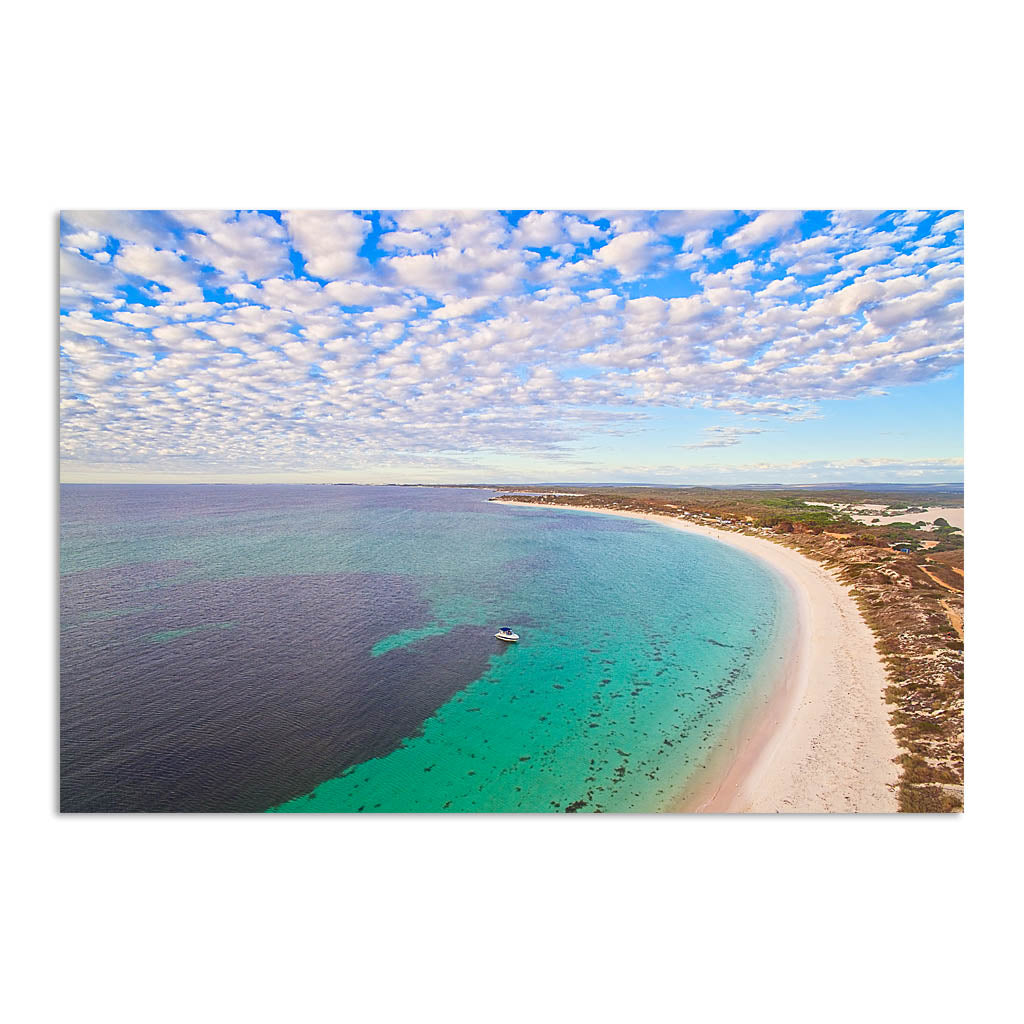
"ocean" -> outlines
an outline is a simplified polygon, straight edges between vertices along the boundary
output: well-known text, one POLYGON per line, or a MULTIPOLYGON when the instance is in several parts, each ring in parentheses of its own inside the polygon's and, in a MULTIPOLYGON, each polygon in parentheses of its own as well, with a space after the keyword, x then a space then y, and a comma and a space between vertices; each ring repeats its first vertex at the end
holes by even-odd
POLYGON ((62 811, 652 812, 672 807, 710 759, 735 740, 738 721, 761 701, 784 656, 793 610, 785 584, 766 564, 724 544, 648 522, 591 513, 487 503, 494 492, 477 489, 311 485, 62 485, 60 509, 60 806, 62 811), (493 638, 507 624, 523 637, 512 646, 493 638))

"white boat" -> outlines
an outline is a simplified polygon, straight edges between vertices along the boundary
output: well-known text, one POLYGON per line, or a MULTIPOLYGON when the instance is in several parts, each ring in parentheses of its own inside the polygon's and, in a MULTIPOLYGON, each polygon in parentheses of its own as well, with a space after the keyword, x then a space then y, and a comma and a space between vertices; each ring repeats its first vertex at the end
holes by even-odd
POLYGON ((518 641, 520 639, 519 635, 507 627, 503 627, 495 634, 495 638, 510 643, 518 641))

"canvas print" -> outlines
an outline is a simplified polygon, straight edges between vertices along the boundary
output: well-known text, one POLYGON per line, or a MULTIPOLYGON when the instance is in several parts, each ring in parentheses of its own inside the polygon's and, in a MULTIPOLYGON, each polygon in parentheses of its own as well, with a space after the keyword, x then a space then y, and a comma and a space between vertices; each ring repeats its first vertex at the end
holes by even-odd
POLYGON ((604 812, 955 812, 963 809, 963 213, 953 210, 396 210, 66 211, 60 214, 60 809, 64 812, 604 812))

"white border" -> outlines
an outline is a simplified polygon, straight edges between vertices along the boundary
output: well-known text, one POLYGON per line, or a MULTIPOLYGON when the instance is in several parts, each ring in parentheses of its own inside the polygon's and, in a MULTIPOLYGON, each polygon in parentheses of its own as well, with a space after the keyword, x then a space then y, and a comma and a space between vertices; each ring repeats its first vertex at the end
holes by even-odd
POLYGON ((1020 285, 1015 31, 1005 11, 989 23, 987 4, 746 4, 704 9, 656 4, 391 4, 378 15, 349 5, 215 5, 183 2, 172 7, 52 5, 19 11, 2 76, 10 113, 7 143, 6 329, 7 579, 4 622, 10 625, 5 754, 9 792, 9 1003, 24 1005, 13 1019, 121 1022, 433 1018, 451 1020, 644 1020, 712 1013, 716 1020, 986 1019, 1008 995, 1010 943, 1000 938, 1020 893, 1009 873, 1019 715, 1018 541, 1002 510, 1019 477, 1020 285), (54 816, 55 243, 58 208, 238 205, 325 207, 468 206, 966 207, 968 306, 968 813, 958 819, 463 818, 459 819, 61 818, 54 816))

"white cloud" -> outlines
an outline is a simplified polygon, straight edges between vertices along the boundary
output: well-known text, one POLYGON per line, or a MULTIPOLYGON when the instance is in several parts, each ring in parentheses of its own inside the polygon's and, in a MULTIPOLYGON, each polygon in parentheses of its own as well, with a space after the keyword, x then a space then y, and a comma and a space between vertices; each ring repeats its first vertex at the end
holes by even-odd
MULTIPOLYGON (((283 215, 287 231, 271 216, 200 211, 174 214, 65 214, 61 257, 62 443, 73 460, 127 464, 142 454, 165 466, 178 457, 217 466, 332 466, 356 459, 384 466, 396 451, 475 453, 501 442, 533 456, 624 429, 640 429, 648 407, 700 407, 785 422, 812 416, 821 399, 854 397, 936 378, 962 361, 962 251, 955 219, 918 242, 913 224, 872 214, 837 214, 819 231, 797 213, 762 213, 731 231, 727 249, 708 247, 713 233, 735 227, 738 215, 727 211, 688 213, 611 212, 605 233, 584 215, 555 212, 528 214, 515 226, 489 211, 403 211, 381 214, 383 259, 358 257, 371 222, 352 213, 283 215), (683 238, 686 274, 666 274, 675 259, 661 232, 683 238), (317 280, 294 274, 286 247, 290 239, 317 280), (799 277, 813 267, 830 276, 808 289, 799 277), (206 300, 204 289, 226 288, 226 301, 206 300), (107 254, 106 245, 117 254, 105 265, 84 253, 107 254)), ((709 428, 690 448, 733 448, 762 427, 709 428)))
POLYGON ((566 233, 573 243, 585 244, 591 241, 605 236, 605 232, 595 224, 576 216, 566 216, 564 221, 566 233))
POLYGON ((930 216, 928 211, 914 210, 910 210, 902 213, 893 218, 896 225, 909 225, 916 224, 930 216))
POLYGON ((290 267, 285 231, 278 222, 269 216, 253 212, 244 212, 235 219, 224 219, 216 223, 212 214, 189 218, 195 226, 201 227, 205 234, 190 233, 185 244, 190 255, 199 262, 212 266, 224 276, 233 280, 257 281, 286 272, 290 267))
POLYGON ((491 304, 493 300, 487 296, 478 296, 459 300, 452 298, 441 307, 433 311, 430 316, 435 319, 454 319, 470 315, 491 304))
POLYGON ((851 315, 866 305, 879 300, 885 295, 885 288, 877 281, 862 278, 833 294, 817 301, 809 307, 808 314, 813 317, 830 317, 851 315))
POLYGON ((699 231, 709 234, 713 230, 724 227, 736 219, 735 210, 703 210, 701 211, 666 211, 658 214, 655 223, 655 229, 663 235, 678 236, 687 236, 699 231))
POLYGON ((586 211, 582 214, 590 221, 609 220, 610 230, 613 235, 628 233, 644 229, 649 229, 652 215, 649 211, 635 210, 602 210, 598 211, 586 211))
POLYGON ((82 231, 95 233, 111 237, 125 243, 162 248, 174 248, 176 240, 162 215, 144 211, 62 211, 62 219, 82 231))
POLYGON ((594 253, 596 258, 605 264, 616 269, 623 278, 634 278, 645 270, 657 259, 669 251, 665 246, 659 244, 658 235, 649 230, 641 230, 618 235, 594 253))
POLYGON ((840 263, 846 270, 854 270, 891 259, 896 252, 891 246, 886 245, 882 246, 876 246, 847 254, 839 258, 840 263))
POLYGON ((308 273, 325 280, 332 280, 352 274, 361 264, 358 254, 371 227, 370 223, 353 212, 290 211, 281 215, 291 236, 294 248, 303 256, 308 273))
POLYGON ((883 211, 875 210, 841 210, 830 213, 830 220, 835 231, 840 234, 845 234, 858 231, 868 227, 876 221, 883 211))
POLYGON ((706 436, 704 440, 695 443, 680 445, 681 448, 690 449, 732 447, 740 444, 743 437, 765 433, 765 428, 743 428, 736 426, 725 426, 717 425, 704 428, 703 432, 706 436))
POLYGON ((788 242, 778 246, 772 250, 769 257, 772 263, 787 267, 799 261, 833 252, 836 248, 838 243, 834 237, 828 234, 814 234, 805 239, 788 242))
POLYGON ((358 282, 333 281, 324 286, 323 292, 333 301, 342 305, 361 306, 369 306, 391 302, 396 294, 394 289, 358 282))
POLYGON ((962 212, 955 212, 936 221, 932 228, 933 234, 942 235, 963 227, 964 223, 964 216, 962 212))
POLYGON ((63 235, 61 241, 64 246, 86 251, 91 253, 105 248, 107 244, 107 237, 93 230, 87 230, 79 232, 73 232, 63 235))
POLYGON ((800 288, 794 276, 788 276, 784 278, 778 278, 772 281, 763 289, 755 294, 759 298, 787 298, 800 292, 800 288))
POLYGON ((515 241, 521 246, 541 247, 558 245, 566 239, 562 215, 553 211, 539 212, 535 211, 528 214, 519 221, 514 234, 515 241))
POLYGON ((382 249, 389 250, 405 250, 413 252, 424 252, 435 248, 438 243, 437 239, 422 231, 415 230, 411 231, 397 231, 385 233, 381 236, 379 244, 382 249))
POLYGON ((963 295, 963 284, 961 279, 948 279, 939 281, 930 288, 902 297, 892 299, 880 305, 868 314, 871 323, 882 328, 892 328, 898 325, 932 315, 963 295))
POLYGON ((113 262, 120 272, 155 282, 169 290, 168 300, 174 302, 198 301, 204 297, 198 282, 199 274, 198 268, 172 251, 160 250, 139 244, 123 246, 113 262))
POLYGON ((161 325, 165 322, 162 318, 143 312, 119 311, 114 314, 114 319, 129 325, 133 327, 142 329, 156 327, 161 325))
POLYGON ((799 211, 765 211, 725 239, 723 243, 724 248, 734 249, 742 253, 748 252, 770 240, 782 236, 790 230, 802 219, 803 213, 799 211))
POLYGON ((109 266, 84 257, 76 250, 62 249, 60 250, 59 265, 60 287, 65 301, 74 298, 106 300, 114 299, 123 278, 109 266))

